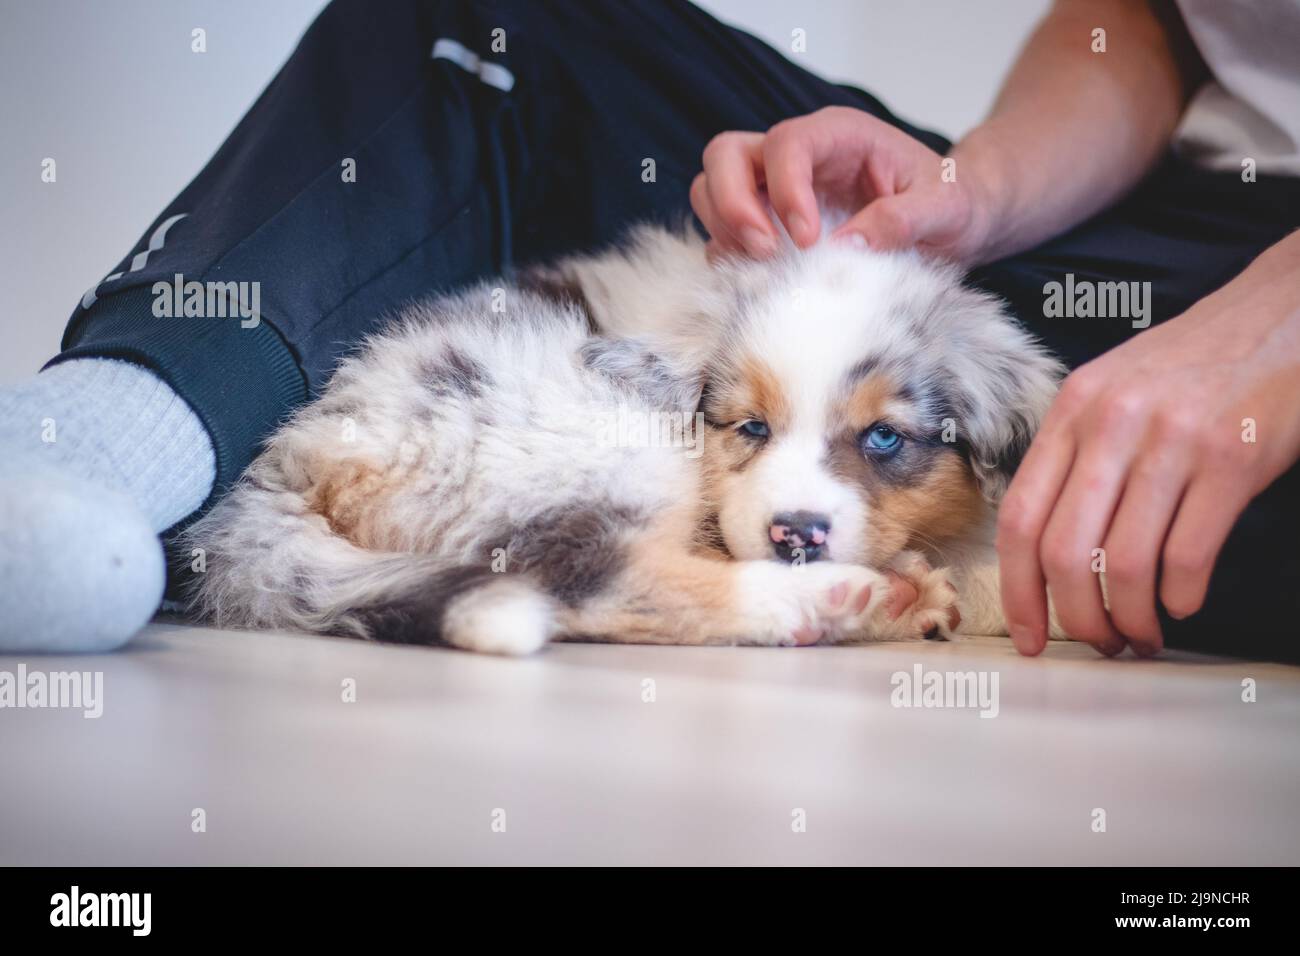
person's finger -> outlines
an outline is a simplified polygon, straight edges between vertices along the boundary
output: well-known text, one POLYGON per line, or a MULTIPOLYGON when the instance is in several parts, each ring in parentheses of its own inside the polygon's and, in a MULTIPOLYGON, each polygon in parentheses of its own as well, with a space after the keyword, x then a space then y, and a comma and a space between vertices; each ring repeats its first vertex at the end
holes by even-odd
POLYGON ((1074 639, 1086 641, 1103 653, 1111 656, 1123 650, 1126 641, 1114 627, 1105 608, 1100 575, 1107 554, 1100 550, 1122 491, 1136 443, 1136 431, 1127 434, 1108 429, 1089 437, 1080 447, 1040 542, 1040 557, 1047 588, 1062 628, 1074 639))
POLYGON ((1048 615, 1045 587, 1039 556, 1040 540, 1074 458, 1076 446, 1067 427, 1048 429, 1046 425, 1033 442, 1000 505, 997 540, 1002 605, 1012 639, 1019 653, 1031 656, 1041 653, 1047 641, 1048 615))
POLYGON ((706 190, 709 208, 716 221, 752 256, 762 258, 774 254, 778 247, 775 231, 768 216, 760 190, 760 180, 763 175, 763 133, 729 132, 715 137, 706 147, 703 157, 706 190))
POLYGON ((1105 556, 1105 586, 1111 621, 1139 655, 1148 656, 1157 653, 1164 644, 1156 608, 1156 592, 1161 552, 1187 483, 1188 461, 1173 446, 1166 453, 1141 455, 1132 467, 1117 510, 1103 545, 1105 556))
POLYGON ((734 235, 713 208, 708 192, 706 175, 702 173, 697 176, 690 189, 690 198, 693 210, 703 224, 710 237, 709 248, 714 257, 732 253, 742 253, 746 251, 738 238, 734 235))
POLYGON ((1160 600, 1172 617, 1179 619, 1192 615, 1202 607, 1216 559, 1233 526, 1250 499, 1240 490, 1221 480, 1194 477, 1180 504, 1164 545, 1161 562, 1160 600))
POLYGON ((814 168, 825 137, 814 119, 807 118, 783 122, 772 128, 763 144, 763 166, 766 178, 766 189, 773 208, 795 244, 804 249, 816 242, 820 235, 820 215, 814 189, 814 168))

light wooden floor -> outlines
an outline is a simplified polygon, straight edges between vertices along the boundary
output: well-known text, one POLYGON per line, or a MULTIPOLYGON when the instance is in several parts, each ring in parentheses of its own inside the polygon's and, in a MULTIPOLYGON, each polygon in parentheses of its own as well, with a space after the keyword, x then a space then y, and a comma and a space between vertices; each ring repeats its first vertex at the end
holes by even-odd
MULTIPOLYGON (((1176 656, 1160 661, 1100 660, 1086 646, 1052 645, 1043 660, 1022 660, 1002 641, 766 650, 561 645, 525 661, 280 634, 220 632, 158 622, 126 652, 101 657, 23 658, 28 668, 104 671, 104 714, 96 721, 70 710, 0 710, 0 862, 30 864, 273 863, 458 863, 1299 864, 1300 853, 1300 669, 1176 656), (998 673, 999 716, 984 719, 973 709, 904 709, 891 706, 892 674, 930 670, 998 673), (1258 702, 1242 702, 1242 679, 1257 681, 1258 702), (190 829, 195 807, 206 813, 206 833, 190 829), (1106 811, 1106 832, 1092 832, 1096 808, 1106 811), (341 700, 346 679, 355 680, 356 702, 341 700)), ((19 658, 0 657, 0 670, 16 671, 19 658)))

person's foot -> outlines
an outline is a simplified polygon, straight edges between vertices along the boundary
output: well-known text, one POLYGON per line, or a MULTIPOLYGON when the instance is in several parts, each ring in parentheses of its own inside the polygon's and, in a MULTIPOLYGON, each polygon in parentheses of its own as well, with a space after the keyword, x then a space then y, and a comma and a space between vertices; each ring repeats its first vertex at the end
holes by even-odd
POLYGON ((160 603, 165 581, 164 559, 160 541, 143 513, 128 495, 38 464, 26 469, 13 462, 0 472, 0 653, 29 652, 100 652, 118 648, 145 625, 160 603))
POLYGON ((28 381, 0 389, 0 652, 87 652, 111 650, 126 642, 156 611, 164 588, 164 556, 157 535, 194 511, 210 494, 215 474, 214 447, 196 414, 163 380, 145 368, 115 359, 79 358, 57 364, 28 381))

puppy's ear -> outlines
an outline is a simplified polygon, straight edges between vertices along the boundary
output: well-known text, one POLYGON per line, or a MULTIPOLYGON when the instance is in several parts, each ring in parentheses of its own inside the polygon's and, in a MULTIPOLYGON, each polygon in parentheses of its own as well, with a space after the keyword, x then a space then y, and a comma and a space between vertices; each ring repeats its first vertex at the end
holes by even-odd
POLYGON ((532 265, 517 271, 513 278, 521 290, 531 293, 562 307, 572 308, 585 318, 590 331, 594 334, 601 332, 591 303, 588 299, 579 274, 565 263, 554 265, 532 265))
POLYGON ((998 298, 960 286, 951 286, 941 296, 930 316, 942 323, 945 357, 956 392, 952 398, 958 434, 968 450, 971 468, 986 499, 996 504, 1005 492, 1058 389, 1066 369, 1007 312, 998 298))
POLYGON ((547 297, 576 304, 588 318, 593 334, 642 340, 680 369, 696 369, 708 357, 718 340, 727 312, 730 290, 724 275, 708 265, 703 239, 686 224, 675 230, 646 224, 634 227, 615 245, 591 254, 573 256, 522 270, 517 278, 522 286, 547 297))
POLYGON ((993 504, 999 503, 1022 460, 1046 410, 1026 402, 1018 406, 1010 405, 1003 409, 1003 418, 991 432, 978 435, 971 443, 970 464, 984 497, 993 504))
POLYGON ((594 336, 581 346, 578 354, 585 367, 592 371, 608 377, 622 387, 639 395, 651 408, 691 415, 698 409, 701 400, 702 374, 698 368, 686 368, 672 362, 655 351, 651 344, 637 339, 619 339, 594 336))
POLYGON ((685 225, 675 230, 644 223, 628 230, 618 242, 594 252, 575 255, 521 270, 520 281, 543 294, 556 289, 566 298, 583 300, 598 332, 621 337, 640 337, 669 330, 712 294, 715 281, 706 259, 703 240, 685 225))

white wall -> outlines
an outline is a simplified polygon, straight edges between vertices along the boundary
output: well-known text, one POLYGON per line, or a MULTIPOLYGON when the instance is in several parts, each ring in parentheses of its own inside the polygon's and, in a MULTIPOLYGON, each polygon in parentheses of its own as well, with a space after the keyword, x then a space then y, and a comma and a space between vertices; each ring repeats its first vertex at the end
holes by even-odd
MULTIPOLYGON (((56 351, 63 326, 80 296, 126 254, 153 217, 195 174, 259 93, 322 5, 322 0, 35 0, 6 4, 0 14, 0 373, 0 385, 28 376, 56 351), (190 31, 196 26, 207 30, 208 51, 201 56, 190 51, 190 31), (57 162, 57 183, 41 182, 41 162, 48 156, 57 162)), ((977 121, 992 99, 998 80, 1047 0, 997 0, 993 3, 937 0, 702 0, 708 10, 755 33, 828 78, 857 84, 880 96, 895 112, 919 124, 955 135, 977 121), (791 30, 806 31, 807 53, 790 53, 791 30)))
POLYGON ((722 19, 755 34, 797 62, 831 80, 856 85, 876 95, 899 117, 955 138, 980 120, 989 109, 1001 80, 1029 31, 1050 5, 1049 0, 696 0, 697 4, 722 19), (791 34, 796 27, 805 31, 807 52, 799 55, 791 50, 791 34))

